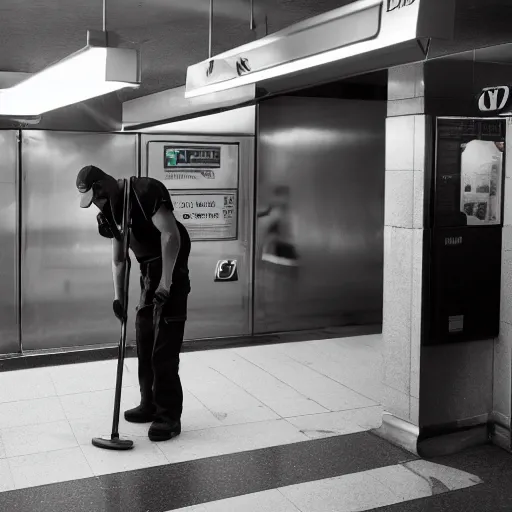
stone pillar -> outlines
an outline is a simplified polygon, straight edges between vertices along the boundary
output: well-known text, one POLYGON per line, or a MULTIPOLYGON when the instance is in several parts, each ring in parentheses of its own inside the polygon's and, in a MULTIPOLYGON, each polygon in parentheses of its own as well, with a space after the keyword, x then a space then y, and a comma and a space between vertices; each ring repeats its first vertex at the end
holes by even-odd
POLYGON ((379 434, 417 454, 420 430, 430 438, 421 440, 419 447, 422 455, 454 452, 469 446, 486 442, 490 438, 498 445, 510 450, 510 434, 512 391, 512 160, 512 120, 508 120, 507 143, 508 155, 505 172, 504 214, 501 281, 502 285, 500 335, 496 340, 486 339, 457 343, 433 345, 422 344, 423 318, 424 277, 428 274, 429 256, 424 249, 430 233, 428 208, 434 167, 433 157, 435 116, 478 116, 474 106, 477 89, 494 85, 493 80, 507 80, 503 66, 486 67, 484 71, 464 62, 458 66, 448 63, 421 63, 394 68, 389 71, 388 88, 388 113, 386 134, 384 261, 383 364, 382 400, 385 412, 379 434))
POLYGON ((502 274, 501 281, 502 287, 500 325, 500 335, 494 342, 493 387, 493 407, 492 420, 495 425, 493 432, 493 441, 500 446, 508 450, 511 450, 511 437, 510 433, 511 417, 512 387, 511 371, 512 367, 512 159, 510 155, 512 148, 512 118, 508 118, 507 123, 507 139, 506 144, 508 155, 506 160, 505 179, 502 260, 502 274))
POLYGON ((385 412, 382 426, 377 433, 393 441, 416 453, 416 440, 419 433, 419 408, 422 280, 425 201, 425 175, 427 150, 431 131, 427 127, 429 121, 424 112, 425 105, 423 63, 389 69, 388 90, 388 115, 386 126, 385 211, 384 244, 383 368, 382 399, 385 412))

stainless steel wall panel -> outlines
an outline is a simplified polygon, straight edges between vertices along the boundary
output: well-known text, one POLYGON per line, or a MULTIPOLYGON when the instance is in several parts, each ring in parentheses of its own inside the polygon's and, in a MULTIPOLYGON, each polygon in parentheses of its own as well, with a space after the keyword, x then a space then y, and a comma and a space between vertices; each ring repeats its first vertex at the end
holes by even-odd
MULTIPOLYGON (((22 138, 22 259, 21 266, 22 288, 22 341, 24 350, 118 343, 120 331, 119 324, 112 312, 113 289, 111 265, 111 242, 97 234, 96 208, 83 209, 79 208, 79 195, 75 185, 76 176, 82 165, 95 164, 118 179, 136 174, 137 166, 137 135, 63 132, 25 131, 22 138)), ((132 273, 130 291, 130 318, 134 320, 134 309, 138 302, 138 284, 137 266, 132 262, 132 273)), ((129 321, 128 340, 134 340, 134 321, 129 321)))
POLYGON ((379 323, 382 317, 385 135, 386 102, 290 97, 281 97, 261 103, 259 109, 256 246, 255 251, 255 292, 254 331, 258 333, 339 326, 352 323, 379 323))
POLYGON ((18 209, 17 191, 18 163, 18 131, 0 131, 0 271, 0 354, 17 353, 20 349, 19 341, 18 312, 18 233, 17 229, 18 209))
MULTIPOLYGON (((238 168, 238 235, 236 240, 192 241, 192 245, 189 266, 192 291, 189 298, 189 309, 185 335, 186 339, 194 339, 244 335, 250 334, 252 325, 252 254, 254 195, 253 191, 254 177, 254 137, 243 137, 160 135, 142 135, 142 165, 141 174, 162 179, 163 158, 154 157, 155 151, 162 156, 165 143, 206 144, 238 144, 239 163, 238 168), (216 262, 226 259, 238 260, 238 281, 228 282, 214 282, 216 262)), ((180 184, 165 180, 173 197, 180 193, 180 184)), ((198 190, 197 193, 209 193, 209 190, 198 190)), ((186 192, 190 191, 191 186, 185 185, 186 192)), ((210 186, 215 190, 215 183, 210 186)), ((237 181, 228 180, 231 184, 237 181)))

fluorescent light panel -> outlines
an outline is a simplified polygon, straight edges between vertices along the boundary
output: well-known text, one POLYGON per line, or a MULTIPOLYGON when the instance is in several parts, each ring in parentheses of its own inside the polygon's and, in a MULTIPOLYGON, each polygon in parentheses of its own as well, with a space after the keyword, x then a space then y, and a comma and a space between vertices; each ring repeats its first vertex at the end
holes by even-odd
POLYGON ((126 87, 138 87, 140 83, 139 53, 135 50, 104 47, 88 46, 83 49, 8 89, 0 90, 0 115, 32 116, 37 115, 119 90, 126 87))

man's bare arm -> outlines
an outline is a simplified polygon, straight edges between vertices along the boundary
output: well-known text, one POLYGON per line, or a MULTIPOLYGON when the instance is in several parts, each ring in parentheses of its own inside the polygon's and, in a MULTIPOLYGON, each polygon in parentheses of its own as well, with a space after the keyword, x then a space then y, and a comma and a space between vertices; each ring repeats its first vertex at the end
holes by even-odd
POLYGON ((118 300, 124 308, 124 278, 127 261, 126 263, 123 247, 123 240, 118 240, 114 237, 112 240, 112 265, 114 289, 114 300, 118 300))
POLYGON ((161 206, 152 219, 155 226, 161 233, 162 261, 162 276, 159 288, 169 292, 172 284, 172 278, 174 269, 180 248, 181 240, 179 230, 173 213, 165 206, 161 206))

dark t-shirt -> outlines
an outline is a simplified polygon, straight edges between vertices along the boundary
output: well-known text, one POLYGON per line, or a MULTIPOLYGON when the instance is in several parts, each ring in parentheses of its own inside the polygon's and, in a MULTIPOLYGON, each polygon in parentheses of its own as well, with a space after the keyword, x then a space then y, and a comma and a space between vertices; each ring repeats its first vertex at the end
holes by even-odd
MULTIPOLYGON (((169 192, 161 182, 155 179, 143 177, 132 179, 131 202, 131 216, 132 226, 130 234, 130 247, 139 263, 143 263, 158 258, 162 258, 161 239, 161 232, 153 225, 152 216, 163 206, 172 211, 174 210, 169 192)), ((189 280, 188 259, 191 247, 190 238, 186 229, 180 222, 176 221, 179 230, 181 242, 179 251, 173 274, 173 285, 188 293, 190 285, 189 280)))

